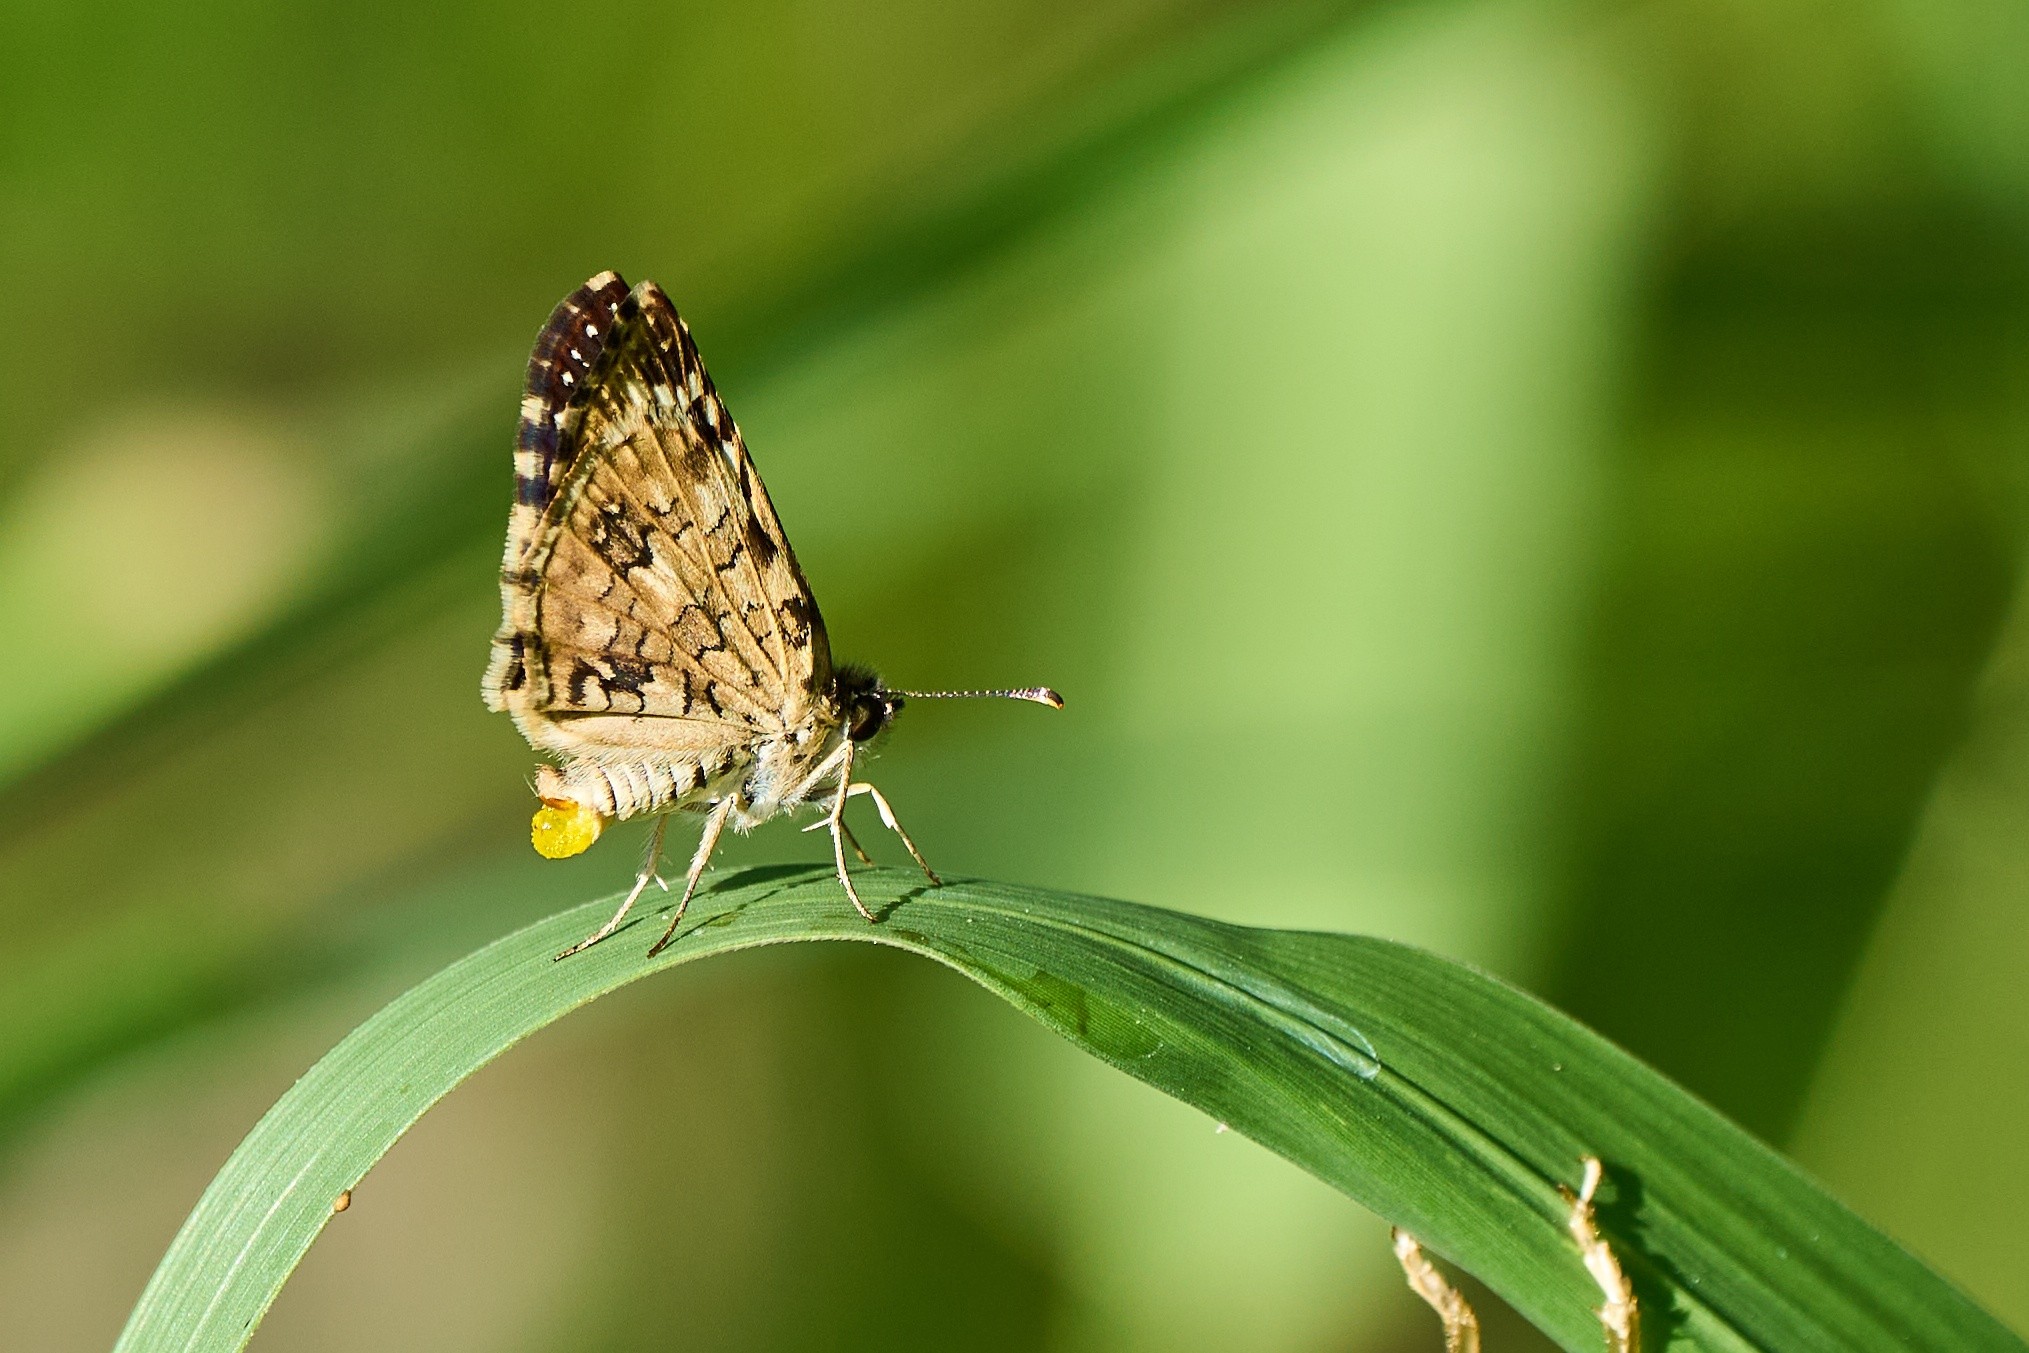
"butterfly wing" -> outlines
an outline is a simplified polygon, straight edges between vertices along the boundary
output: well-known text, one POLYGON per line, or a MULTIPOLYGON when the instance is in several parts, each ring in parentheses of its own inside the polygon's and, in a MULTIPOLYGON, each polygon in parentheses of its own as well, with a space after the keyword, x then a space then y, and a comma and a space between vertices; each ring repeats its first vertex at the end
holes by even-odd
POLYGON ((674 307, 652 282, 628 292, 616 274, 596 276, 557 308, 531 359, 517 458, 517 501, 502 575, 503 615, 485 685, 488 706, 515 712, 533 741, 570 751, 529 726, 567 721, 579 736, 606 746, 701 750, 800 724, 832 684, 828 644, 818 609, 739 434, 674 307))

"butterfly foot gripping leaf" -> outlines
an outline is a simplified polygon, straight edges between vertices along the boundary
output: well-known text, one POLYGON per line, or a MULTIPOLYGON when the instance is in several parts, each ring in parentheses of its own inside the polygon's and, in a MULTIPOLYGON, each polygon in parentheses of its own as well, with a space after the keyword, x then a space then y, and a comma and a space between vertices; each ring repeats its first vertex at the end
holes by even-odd
MULTIPOLYGON (((1639 1303, 1616 1255, 1599 1232, 1594 1211, 1594 1199, 1605 1174, 1600 1159, 1588 1155, 1581 1160, 1584 1178, 1576 1191, 1560 1186, 1558 1191, 1567 1205, 1566 1229, 1576 1243, 1586 1269, 1604 1296, 1604 1304, 1596 1310, 1608 1353, 1642 1353, 1639 1303)), ((1394 1251, 1410 1289, 1435 1311, 1442 1322, 1445 1353, 1481 1353, 1480 1328, 1476 1314, 1462 1293, 1448 1281, 1424 1254, 1419 1240, 1399 1226, 1391 1229, 1394 1251)))
MULTIPOLYGON (((545 857, 564 858, 590 848, 608 822, 687 809, 707 814, 703 836, 664 942, 673 934, 725 824, 743 831, 824 795, 840 885, 865 915, 845 866, 844 805, 853 794, 872 793, 885 821, 901 833, 884 798, 851 778, 856 751, 887 727, 909 696, 999 696, 1061 706, 1061 698, 1045 688, 950 693, 890 691, 865 669, 834 665, 819 610, 735 424, 704 368, 686 325, 654 282, 633 287, 606 271, 561 302, 538 337, 529 365, 515 456, 516 493, 501 575, 503 616, 482 690, 489 708, 509 713, 533 747, 558 759, 538 770, 532 842, 545 857)), ((621 910, 586 945, 611 934, 656 873, 661 824, 650 856, 621 910)))

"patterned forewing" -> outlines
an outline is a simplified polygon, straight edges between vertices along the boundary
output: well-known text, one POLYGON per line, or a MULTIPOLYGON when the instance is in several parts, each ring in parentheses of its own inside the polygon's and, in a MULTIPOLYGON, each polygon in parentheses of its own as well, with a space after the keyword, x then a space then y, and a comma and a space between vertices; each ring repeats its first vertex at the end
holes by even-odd
POLYGON ((539 578, 532 635, 542 678, 537 705, 551 713, 612 714, 731 723, 772 731, 799 722, 831 674, 820 618, 733 422, 713 390, 683 323, 658 288, 646 283, 620 304, 603 350, 558 422, 570 463, 522 567, 539 578))
POLYGON ((766 645, 792 694, 813 698, 830 689, 832 675, 827 636, 817 605, 738 429, 705 368, 686 324, 661 289, 650 281, 636 290, 644 322, 654 337, 656 349, 684 403, 680 421, 681 445, 666 436, 663 442, 679 481, 713 484, 711 516, 698 515, 712 541, 713 566, 720 577, 739 586, 740 621, 747 632, 766 645))

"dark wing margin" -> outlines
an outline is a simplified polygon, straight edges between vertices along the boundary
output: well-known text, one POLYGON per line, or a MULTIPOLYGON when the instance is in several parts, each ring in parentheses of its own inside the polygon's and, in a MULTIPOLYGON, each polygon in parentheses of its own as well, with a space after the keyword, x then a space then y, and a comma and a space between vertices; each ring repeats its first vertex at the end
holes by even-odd
POLYGON ((490 710, 503 710, 507 699, 527 685, 526 640, 517 619, 516 592, 521 562, 534 542, 542 516, 569 470, 569 448, 564 446, 561 425, 567 407, 605 347, 617 311, 630 290, 621 275, 609 270, 595 275, 558 304, 538 334, 527 368, 514 456, 515 494, 503 556, 503 623, 494 640, 481 694, 490 710))
POLYGON ((527 370, 516 448, 516 504, 530 508, 537 518, 549 504, 569 468, 569 457, 561 444, 560 423, 568 402, 584 388, 585 380, 607 343, 617 312, 630 293, 626 281, 613 271, 601 272, 560 302, 538 335, 527 370))

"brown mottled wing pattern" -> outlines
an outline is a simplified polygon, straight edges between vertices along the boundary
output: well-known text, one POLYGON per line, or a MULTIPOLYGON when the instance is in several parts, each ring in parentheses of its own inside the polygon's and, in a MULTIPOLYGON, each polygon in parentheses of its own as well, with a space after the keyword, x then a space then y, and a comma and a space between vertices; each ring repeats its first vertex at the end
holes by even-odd
POLYGON ((738 431, 706 374, 687 329, 660 289, 648 282, 610 305, 620 279, 605 273, 564 303, 537 349, 538 362, 561 318, 566 328, 542 377, 570 387, 553 419, 554 442, 526 423, 552 405, 555 387, 539 385, 533 361, 518 468, 518 513, 540 500, 539 513, 519 549, 512 529, 503 580, 504 618, 487 684, 488 704, 564 717, 601 715, 725 724, 770 732, 798 724, 831 683, 830 660, 821 618, 738 431), (612 321, 586 343, 568 343, 569 325, 603 307, 612 321), (586 362, 582 374, 560 359, 586 362))

